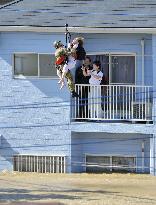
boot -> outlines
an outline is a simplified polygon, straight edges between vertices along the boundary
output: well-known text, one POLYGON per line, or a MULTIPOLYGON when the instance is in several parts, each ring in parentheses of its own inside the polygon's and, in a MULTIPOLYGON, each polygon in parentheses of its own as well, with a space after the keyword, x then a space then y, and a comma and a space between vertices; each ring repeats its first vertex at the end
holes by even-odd
POLYGON ((79 95, 74 91, 72 91, 71 94, 73 98, 75 97, 79 97, 79 95))

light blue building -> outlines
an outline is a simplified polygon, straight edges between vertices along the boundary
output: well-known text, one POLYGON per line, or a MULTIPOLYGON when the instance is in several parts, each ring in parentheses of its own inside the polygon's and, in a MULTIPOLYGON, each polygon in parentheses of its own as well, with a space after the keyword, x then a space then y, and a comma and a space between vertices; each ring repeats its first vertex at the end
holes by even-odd
POLYGON ((0 170, 8 170, 32 172, 58 172, 62 173, 79 172, 123 171, 156 174, 156 128, 155 124, 156 70, 156 5, 149 1, 135 1, 121 0, 115 5, 113 0, 102 1, 98 0, 90 1, 61 0, 57 1, 51 0, 25 0, 21 1, 14 1, 0 8, 0 170), (91 59, 100 59, 103 71, 108 80, 108 85, 94 86, 94 99, 88 97, 85 102, 81 100, 83 88, 90 85, 75 85, 78 92, 81 96, 77 99, 72 99, 67 89, 59 90, 58 79, 54 65, 54 49, 52 45, 53 41, 60 40, 65 43, 65 23, 69 23, 69 30, 73 38, 77 36, 83 36, 85 40, 84 46, 91 59))

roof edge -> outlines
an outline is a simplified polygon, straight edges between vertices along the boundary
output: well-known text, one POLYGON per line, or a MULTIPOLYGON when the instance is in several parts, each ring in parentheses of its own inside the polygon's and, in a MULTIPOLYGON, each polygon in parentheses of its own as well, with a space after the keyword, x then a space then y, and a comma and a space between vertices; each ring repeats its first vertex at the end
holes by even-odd
POLYGON ((24 0, 15 0, 13 1, 12 1, 8 3, 4 4, 0 6, 0 9, 6 8, 7 7, 18 3, 24 0))
MULTIPOLYGON (((68 27, 68 30, 73 33, 143 33, 152 34, 156 34, 156 28, 125 28, 121 27, 117 28, 110 28, 92 27, 68 27)), ((65 31, 65 27, 50 27, 32 26, 0 26, 0 32, 40 32, 53 33, 64 33, 65 31)))

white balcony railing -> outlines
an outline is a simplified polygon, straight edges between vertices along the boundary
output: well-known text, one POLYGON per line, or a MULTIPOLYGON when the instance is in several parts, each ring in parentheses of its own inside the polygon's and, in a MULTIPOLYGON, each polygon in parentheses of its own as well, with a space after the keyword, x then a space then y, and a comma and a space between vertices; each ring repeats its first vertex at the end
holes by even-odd
POLYGON ((72 99, 71 106, 71 119, 74 120, 79 119, 84 120, 82 119, 95 120, 118 120, 141 121, 152 121, 152 86, 146 86, 124 85, 99 85, 97 86, 80 84, 76 84, 75 88, 80 97, 72 99))

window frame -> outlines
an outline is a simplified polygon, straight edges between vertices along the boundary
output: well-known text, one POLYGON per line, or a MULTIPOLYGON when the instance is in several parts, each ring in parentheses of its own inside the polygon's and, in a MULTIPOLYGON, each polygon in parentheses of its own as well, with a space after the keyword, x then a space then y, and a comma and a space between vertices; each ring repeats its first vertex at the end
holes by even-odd
POLYGON ((55 55, 55 53, 45 53, 29 52, 14 52, 12 55, 12 78, 15 79, 43 79, 52 80, 56 80, 54 79, 58 80, 60 78, 57 75, 56 73, 56 76, 40 76, 40 65, 39 56, 42 55, 55 55), (20 55, 31 54, 36 54, 37 56, 37 62, 38 60, 37 67, 37 74, 36 76, 32 76, 18 75, 15 74, 15 55, 18 54, 22 54, 20 55))
POLYGON ((109 62, 110 66, 109 71, 109 84, 114 85, 136 85, 136 53, 128 53, 130 54, 124 53, 120 54, 112 53, 109 55, 109 62), (112 56, 117 56, 122 57, 123 55, 123 57, 127 56, 131 56, 134 57, 135 61, 134 59, 135 68, 134 75, 135 73, 134 79, 134 83, 114 83, 110 82, 112 81, 111 77, 112 79, 112 68, 111 57, 114 57, 112 56))
POLYGON ((110 167, 114 165, 113 164, 112 159, 114 157, 122 157, 129 158, 127 157, 132 158, 134 158, 135 164, 134 173, 137 173, 138 171, 138 162, 137 155, 133 154, 129 155, 115 154, 116 153, 112 154, 108 153, 109 154, 97 154, 85 153, 84 156, 85 154, 84 160, 85 166, 85 170, 84 170, 86 173, 87 169, 87 164, 86 166, 87 160, 86 161, 88 155, 89 156, 94 156, 92 157, 96 156, 99 157, 97 156, 102 157, 110 157, 110 166, 109 170, 110 168, 110 172, 114 172, 112 170, 114 169, 112 168, 114 167, 110 167))
MULTIPOLYGON (((109 71, 109 85, 136 85, 137 73, 137 67, 136 58, 137 54, 134 52, 87 52, 86 56, 95 55, 108 55, 109 57, 109 66, 110 64, 109 71), (134 56, 135 58, 135 76, 135 82, 133 84, 127 83, 112 83, 111 80, 111 56, 134 56)), ((39 75, 40 71, 39 66, 39 55, 43 54, 44 55, 56 55, 52 52, 53 53, 46 53, 40 52, 42 53, 32 52, 14 52, 12 56, 12 77, 16 79, 44 79, 57 80, 60 78, 56 75, 57 76, 41 76, 39 75), (17 54, 37 54, 38 58, 38 75, 36 76, 23 76, 15 75, 15 55, 17 54)))
POLYGON ((89 56, 92 55, 108 55, 109 57, 109 63, 110 67, 109 68, 109 85, 136 85, 137 75, 137 65, 136 56, 137 56, 136 52, 89 52, 85 55, 89 56), (111 56, 134 56, 135 60, 134 65, 135 63, 135 72, 134 72, 135 74, 135 78, 134 83, 112 83, 111 80, 111 74, 112 76, 111 70, 112 72, 111 67, 111 56))

